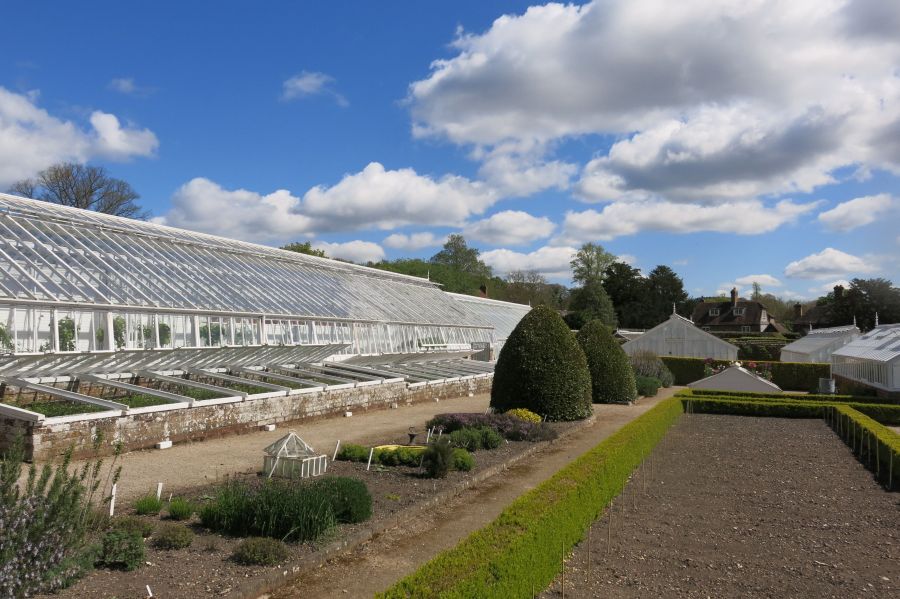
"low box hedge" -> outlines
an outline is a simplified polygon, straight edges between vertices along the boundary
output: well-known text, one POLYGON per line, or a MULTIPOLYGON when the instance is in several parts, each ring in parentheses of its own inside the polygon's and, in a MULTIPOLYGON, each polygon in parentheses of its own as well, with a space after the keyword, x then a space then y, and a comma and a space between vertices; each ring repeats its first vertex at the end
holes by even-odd
MULTIPOLYGON (((817 389, 819 378, 831 378, 830 364, 824 363, 806 363, 767 361, 754 361, 758 364, 767 365, 771 370, 773 383, 784 389, 796 391, 812 391, 817 389)), ((661 356, 663 361, 672 373, 677 385, 685 385, 704 378, 706 359, 699 358, 661 356)), ((710 365, 716 366, 729 365, 731 361, 723 360, 713 360, 710 365)))
POLYGON ((582 539, 585 531, 611 500, 621 492, 630 473, 652 449, 682 412, 681 399, 670 398, 661 402, 564 468, 539 486, 518 498, 492 522, 454 547, 442 553, 380 595, 382 599, 431 597, 460 598, 501 598, 530 596, 534 588, 545 588, 560 571, 560 549, 567 550, 582 539))
POLYGON ((679 392, 678 395, 691 394, 689 395, 727 396, 751 398, 765 398, 800 400, 821 401, 835 403, 850 403, 881 404, 895 406, 900 405, 896 400, 874 396, 862 395, 837 394, 793 393, 769 393, 717 390, 711 389, 686 389, 679 392))
POLYGON ((876 478, 889 490, 893 490, 900 475, 900 435, 880 424, 868 416, 849 406, 840 405, 829 408, 825 419, 835 431, 851 448, 863 464, 875 474, 876 478))

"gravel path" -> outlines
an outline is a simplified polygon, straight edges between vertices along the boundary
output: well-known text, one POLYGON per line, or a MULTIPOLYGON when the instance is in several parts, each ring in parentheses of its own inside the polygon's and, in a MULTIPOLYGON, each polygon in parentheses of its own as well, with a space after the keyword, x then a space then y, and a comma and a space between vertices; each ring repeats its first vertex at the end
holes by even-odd
MULTIPOLYGON (((822 421, 707 415, 688 416, 672 429, 643 470, 638 472, 610 511, 592 526, 589 550, 587 539, 576 547, 566 564, 564 597, 900 597, 900 504, 897 493, 887 493, 822 421)), ((561 597, 562 575, 541 596, 545 598, 561 597)))

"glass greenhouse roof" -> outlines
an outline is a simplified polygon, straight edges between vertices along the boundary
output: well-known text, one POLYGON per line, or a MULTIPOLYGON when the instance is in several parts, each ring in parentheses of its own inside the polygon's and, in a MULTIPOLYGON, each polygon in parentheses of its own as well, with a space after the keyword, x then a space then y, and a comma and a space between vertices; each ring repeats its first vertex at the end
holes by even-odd
POLYGON ((453 298, 463 303, 466 309, 476 317, 493 325, 496 339, 505 340, 522 318, 531 310, 531 306, 479 297, 450 293, 453 298))
POLYGON ((490 329, 493 320, 484 316, 482 310, 467 310, 435 284, 422 279, 185 230, 0 194, 0 300, 18 304, 149 310, 158 313, 174 311, 295 318, 468 327, 490 329))

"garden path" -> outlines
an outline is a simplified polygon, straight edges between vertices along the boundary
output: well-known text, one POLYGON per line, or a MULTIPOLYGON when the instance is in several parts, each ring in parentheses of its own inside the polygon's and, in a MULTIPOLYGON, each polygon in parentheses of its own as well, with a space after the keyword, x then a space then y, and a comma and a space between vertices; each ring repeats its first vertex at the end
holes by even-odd
POLYGON ((641 399, 634 405, 594 405, 594 412, 596 417, 593 423, 539 452, 529 459, 520 461, 508 470, 472 488, 455 499, 425 512, 405 527, 389 530, 357 549, 330 561, 320 568, 304 574, 289 586, 274 593, 272 597, 279 599, 306 597, 370 597, 407 575, 442 551, 455 545, 468 535, 486 525, 498 516, 502 510, 519 496, 533 488, 628 423, 683 387, 661 389, 658 397, 641 399))

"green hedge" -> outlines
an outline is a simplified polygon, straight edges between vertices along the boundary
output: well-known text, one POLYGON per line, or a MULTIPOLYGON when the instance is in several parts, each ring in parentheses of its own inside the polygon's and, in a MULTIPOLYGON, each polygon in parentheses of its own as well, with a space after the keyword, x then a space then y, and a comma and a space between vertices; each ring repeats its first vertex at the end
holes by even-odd
POLYGON ((844 403, 853 402, 871 404, 897 405, 897 401, 892 399, 873 396, 841 394, 787 393, 771 393, 731 391, 708 389, 686 389, 679 391, 678 395, 692 395, 727 396, 753 398, 764 397, 778 399, 807 400, 837 403, 844 403))
POLYGON ((890 491, 897 487, 897 482, 900 477, 900 436, 872 419, 849 406, 839 405, 828 410, 826 421, 851 448, 861 462, 875 474, 876 478, 890 491))
MULTIPOLYGON (((811 391, 817 389, 819 378, 831 378, 830 365, 826 363, 803 363, 768 361, 756 361, 756 363, 770 366, 772 374, 772 382, 784 389, 798 391, 811 391)), ((704 378, 704 368, 706 360, 702 358, 670 357, 661 356, 662 360, 673 374, 676 385, 685 385, 704 378)), ((730 361, 714 360, 711 365, 729 365, 730 361)))
POLYGON ((560 572, 560 550, 567 550, 582 539, 586 529, 595 520, 612 498, 620 493, 628 476, 663 436, 668 428, 682 414, 682 402, 671 398, 663 401, 561 470, 539 486, 518 498, 490 524, 471 535, 455 547, 442 553, 377 597, 385 599, 437 597, 454 598, 501 598, 530 596, 534 588, 545 588, 560 572))
MULTIPOLYGON (((784 410, 785 413, 790 412, 798 414, 813 414, 807 416, 801 415, 796 417, 812 418, 824 415, 823 409, 830 406, 847 405, 886 426, 900 426, 900 406, 867 403, 843 400, 821 400, 807 399, 813 396, 800 396, 769 394, 755 394, 745 393, 740 395, 723 392, 716 395, 698 394, 696 390, 685 390, 680 392, 675 396, 687 401, 693 401, 698 407, 703 400, 734 402, 758 403, 786 405, 804 405, 819 408, 819 411, 806 412, 802 409, 794 410, 784 410)), ((759 413, 760 416, 777 416, 778 414, 759 413)), ((716 411, 708 413, 730 413, 726 411, 716 411)), ((763 407, 753 409, 765 411, 763 407)), ((725 408, 709 408, 719 410, 725 408)), ((833 397, 831 396, 815 396, 819 397, 833 397)), ((706 411, 698 409, 695 411, 706 411)))

